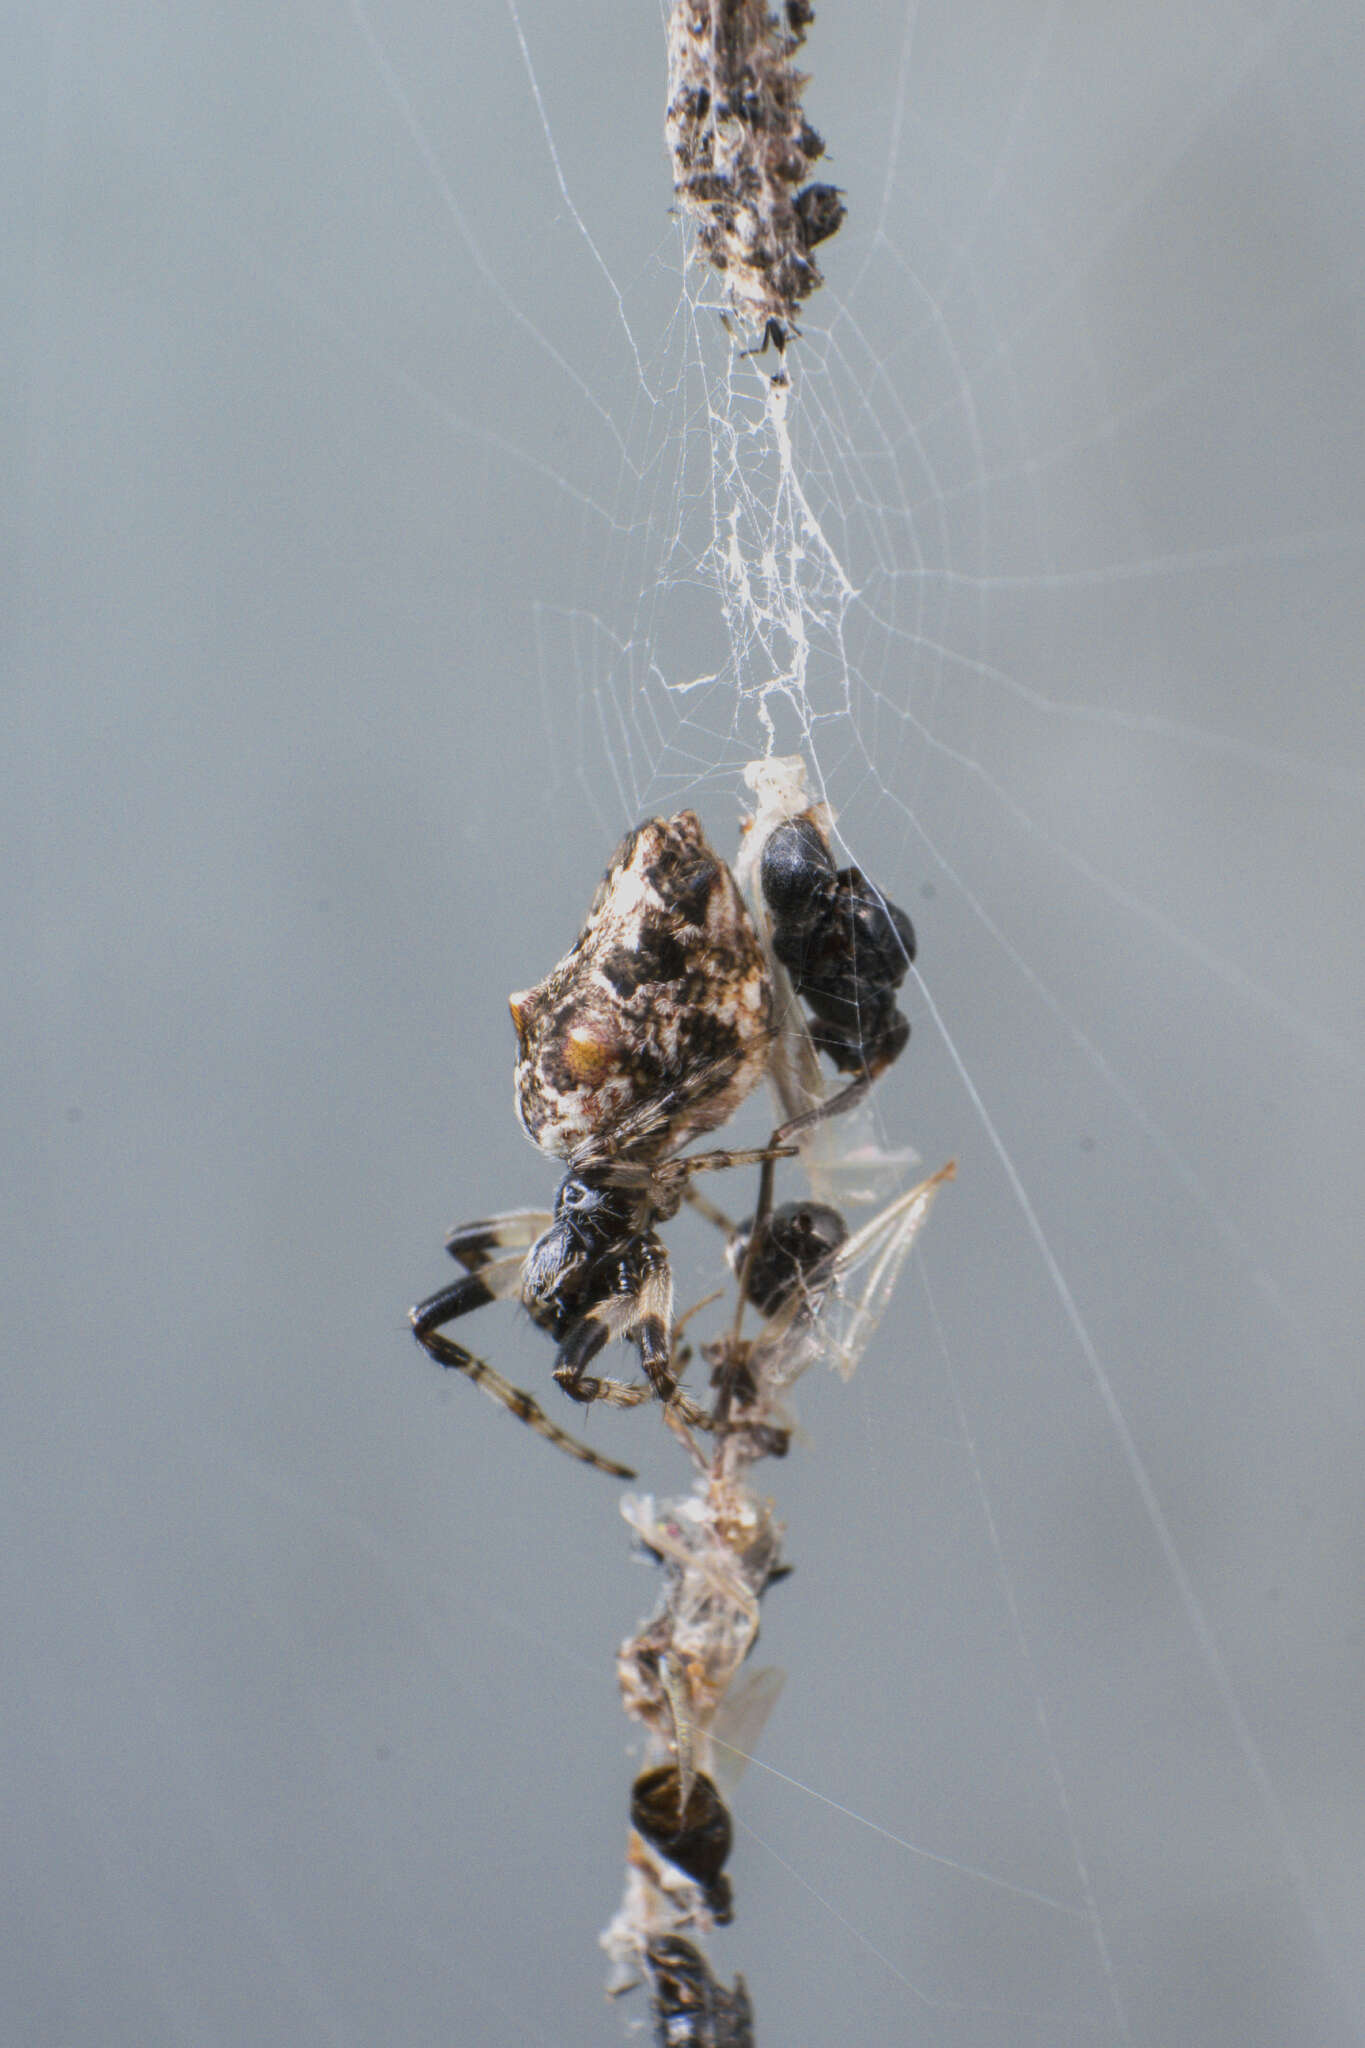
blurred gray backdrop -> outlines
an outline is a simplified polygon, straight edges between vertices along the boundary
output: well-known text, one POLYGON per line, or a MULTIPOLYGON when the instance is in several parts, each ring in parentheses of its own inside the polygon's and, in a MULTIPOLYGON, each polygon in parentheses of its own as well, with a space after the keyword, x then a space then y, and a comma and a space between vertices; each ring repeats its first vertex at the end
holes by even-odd
MULTIPOLYGON (((5 873, 6 1377, 1 1545, 8 1911, 0 1946, 0 2040, 52 2048, 605 2043, 641 2008, 605 2009, 595 1936, 617 1901, 630 1769, 613 1650, 654 1596, 603 1478, 569 1463, 414 1352, 404 1310, 447 1277, 441 1236, 459 1218, 548 1198, 556 1176, 514 1126, 505 992, 541 975, 572 938, 609 847, 638 813, 693 801, 729 847, 757 722, 727 681, 669 692, 727 659, 706 567, 708 444, 690 350, 722 361, 714 319, 680 317, 658 7, 82 4, 7 10, 4 75, 5 873)), ((788 1669, 788 1687, 736 1796, 738 1920, 714 1953, 749 1979, 764 2044, 1338 2045, 1362 2038, 1361 1150, 1362 68, 1357 7, 826 0, 808 44, 809 104, 851 208, 795 361, 797 457, 859 599, 812 657, 815 744, 850 845, 920 926, 912 1049, 880 1093, 886 1135, 960 1167, 857 1379, 802 1388, 808 1443, 772 1470, 798 1571, 769 1601, 760 1658, 788 1669)), ((664 1492, 685 1476, 655 1416, 588 1421, 664 1492)), ((477 1341, 511 1377, 545 1390, 549 1350, 511 1311, 489 1310, 477 1341)), ((677 1229, 682 1298, 706 1286, 715 1247, 677 1229)))

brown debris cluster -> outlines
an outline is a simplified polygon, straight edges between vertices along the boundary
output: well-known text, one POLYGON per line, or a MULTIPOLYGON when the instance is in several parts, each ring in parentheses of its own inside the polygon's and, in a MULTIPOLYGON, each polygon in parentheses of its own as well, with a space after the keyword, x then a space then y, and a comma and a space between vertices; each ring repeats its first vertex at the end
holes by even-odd
POLYGON ((792 63, 814 14, 808 0, 788 0, 778 16, 759 0, 674 0, 668 23, 669 84, 666 135, 673 162, 675 192, 683 210, 696 224, 698 244, 714 268, 724 276, 733 310, 754 333, 784 349, 800 305, 823 281, 812 250, 837 230, 846 212, 837 188, 811 180, 812 167, 824 152, 824 142, 804 116, 801 101, 807 79, 792 63))

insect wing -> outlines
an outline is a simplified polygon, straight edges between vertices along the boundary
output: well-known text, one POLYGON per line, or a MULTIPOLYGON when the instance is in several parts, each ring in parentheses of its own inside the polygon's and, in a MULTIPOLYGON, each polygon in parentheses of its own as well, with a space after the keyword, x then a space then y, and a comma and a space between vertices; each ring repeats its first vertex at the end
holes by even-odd
POLYGON ((852 1375, 886 1308, 904 1263, 926 1219, 939 1187, 954 1176, 955 1165, 950 1163, 933 1176, 895 1199, 843 1242, 815 1290, 799 1293, 771 1318, 754 1344, 751 1362, 755 1373, 775 1392, 786 1388, 815 1363, 828 1359, 845 1379, 852 1375), (850 1298, 846 1282, 867 1267, 867 1277, 856 1299, 850 1298))
POLYGON ((905 1261, 920 1232, 940 1187, 955 1176, 955 1162, 951 1162, 885 1207, 845 1241, 833 1263, 840 1281, 868 1266, 867 1278, 855 1303, 836 1294, 828 1300, 818 1320, 823 1350, 845 1380, 855 1369, 888 1304, 905 1261))
POLYGON ((886 1199, 889 1189, 901 1181, 909 1170, 919 1164, 919 1156, 912 1147, 886 1148, 880 1141, 878 1107, 872 1098, 865 1098, 847 1110, 814 1126, 802 1143, 802 1159, 816 1197, 841 1210, 854 1203, 865 1204, 886 1199))
POLYGON ((732 1792, 754 1754, 757 1744, 786 1682, 786 1672, 780 1667, 769 1665, 732 1682, 717 1709, 707 1736, 712 1747, 710 1774, 724 1795, 732 1792))

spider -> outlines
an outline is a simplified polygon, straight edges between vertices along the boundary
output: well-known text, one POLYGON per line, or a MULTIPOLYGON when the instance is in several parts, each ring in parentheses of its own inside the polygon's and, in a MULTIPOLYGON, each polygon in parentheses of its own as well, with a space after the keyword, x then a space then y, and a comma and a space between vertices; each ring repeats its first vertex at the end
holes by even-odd
POLYGON ((759 1219, 770 1206, 773 1163, 797 1151, 790 1139, 861 1092, 897 1055, 909 1032, 891 997, 914 949, 907 919, 873 895, 854 870, 836 871, 813 812, 810 831, 775 854, 762 875, 769 954, 729 867, 710 848, 696 814, 685 810, 669 820, 650 819, 625 836, 604 873, 575 946, 541 983, 508 999, 518 1042, 514 1097, 520 1122, 536 1146, 568 1164, 551 1211, 512 1211, 460 1226, 446 1248, 466 1273, 410 1311, 415 1337, 439 1364, 462 1371, 532 1428, 571 1455, 615 1477, 636 1476, 559 1427, 531 1397, 445 1332, 449 1323, 494 1300, 517 1299, 557 1345, 554 1379, 573 1400, 631 1407, 656 1396, 680 1422, 709 1429, 714 1420, 679 1388, 673 1366, 673 1286, 668 1256, 655 1226, 675 1216, 699 1172, 762 1163, 759 1219), (682 1154, 682 1147, 725 1123, 764 1075, 781 1034, 775 1015, 775 976, 788 974, 815 1014, 817 1041, 853 1083, 785 1122, 764 1148, 682 1154), (589 1373, 594 1360, 613 1338, 634 1343, 646 1381, 629 1386, 589 1373), (909 935, 896 974, 886 955, 892 931, 909 935), (865 964, 872 970, 866 1000, 860 995, 865 964))

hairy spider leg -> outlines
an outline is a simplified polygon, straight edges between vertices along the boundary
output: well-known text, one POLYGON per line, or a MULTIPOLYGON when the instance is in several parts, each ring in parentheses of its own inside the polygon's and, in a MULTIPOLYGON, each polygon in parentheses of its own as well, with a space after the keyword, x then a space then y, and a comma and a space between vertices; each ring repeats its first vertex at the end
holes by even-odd
POLYGON ((735 1150, 717 1149, 664 1162, 669 1169, 685 1170, 688 1176, 705 1171, 722 1171, 759 1163, 770 1173, 777 1158, 797 1156, 798 1146, 785 1142, 779 1142, 779 1133, 766 1146, 735 1150))
POLYGON ((710 1418, 678 1386, 672 1371, 671 1334, 673 1290, 670 1265, 662 1242, 651 1232, 640 1238, 619 1261, 616 1292, 586 1310, 570 1328, 560 1346, 553 1376, 568 1396, 587 1405, 601 1399, 614 1406, 633 1407, 654 1397, 693 1426, 707 1426, 710 1418), (647 1384, 628 1384, 589 1375, 586 1368, 608 1343, 616 1339, 634 1339, 647 1384))
POLYGON ((662 1220, 672 1216, 682 1199, 691 1199, 690 1189, 692 1177, 699 1172, 727 1170, 759 1163, 772 1157, 795 1156, 799 1148, 787 1144, 773 1152, 771 1146, 732 1150, 715 1150, 691 1155, 675 1154, 654 1162, 635 1159, 619 1159, 579 1169, 596 1173, 614 1187, 648 1189, 655 1196, 654 1215, 662 1220))
POLYGON ((442 1326, 495 1300, 519 1295, 523 1258, 518 1255, 487 1263, 481 1271, 470 1273, 415 1306, 409 1315, 415 1336, 434 1360, 445 1368, 461 1371, 532 1430, 573 1457, 613 1477, 630 1480, 637 1476, 634 1470, 600 1455, 553 1422, 529 1393, 517 1387, 458 1342, 442 1334, 442 1326))
POLYGON ((527 1209, 503 1213, 457 1226, 444 1241, 447 1253, 471 1273, 482 1271, 489 1263, 495 1251, 526 1250, 550 1228, 554 1220, 551 1212, 527 1209))

